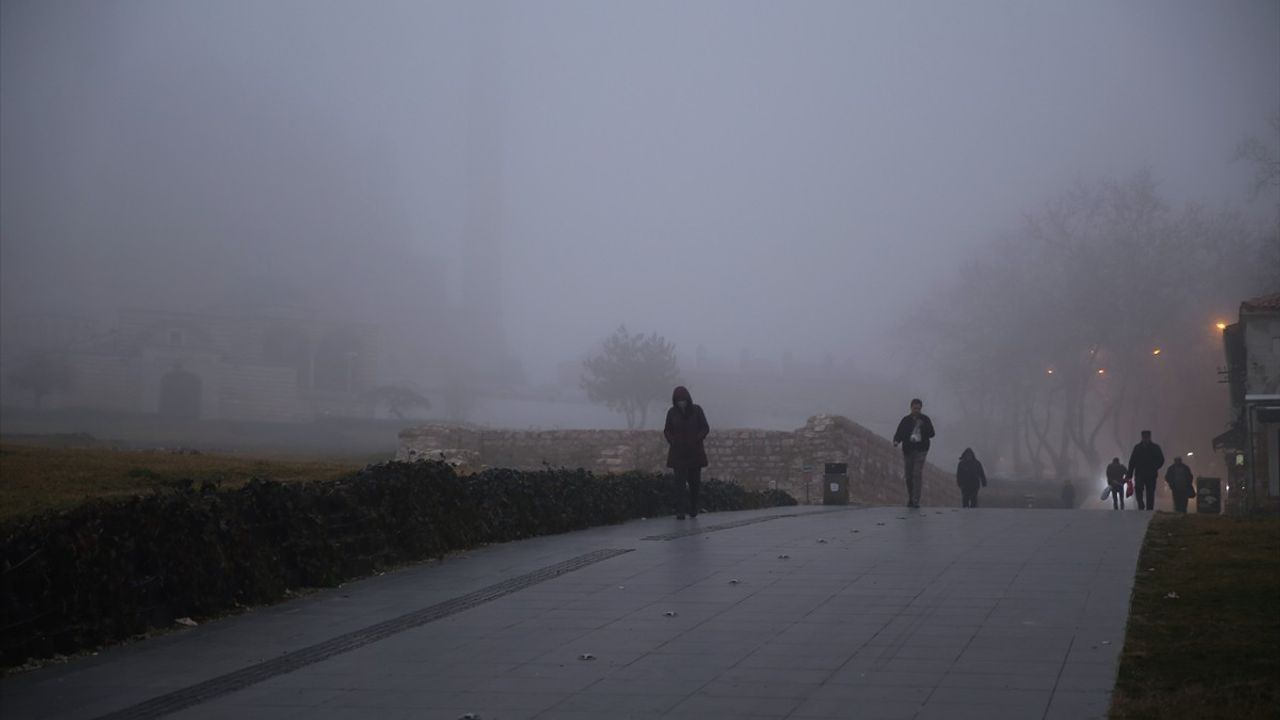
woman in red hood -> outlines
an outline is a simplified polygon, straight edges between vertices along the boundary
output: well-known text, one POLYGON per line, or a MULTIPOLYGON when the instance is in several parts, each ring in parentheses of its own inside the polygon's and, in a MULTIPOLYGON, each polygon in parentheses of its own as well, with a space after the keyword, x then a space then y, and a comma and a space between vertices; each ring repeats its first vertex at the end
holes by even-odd
POLYGON ((667 412, 664 435, 669 445, 667 466, 674 470, 673 499, 677 519, 684 519, 686 500, 690 517, 696 517, 699 509, 698 497, 700 486, 701 469, 708 465, 704 441, 709 432, 709 426, 702 408, 694 403, 688 390, 682 385, 673 390, 672 406, 667 412))

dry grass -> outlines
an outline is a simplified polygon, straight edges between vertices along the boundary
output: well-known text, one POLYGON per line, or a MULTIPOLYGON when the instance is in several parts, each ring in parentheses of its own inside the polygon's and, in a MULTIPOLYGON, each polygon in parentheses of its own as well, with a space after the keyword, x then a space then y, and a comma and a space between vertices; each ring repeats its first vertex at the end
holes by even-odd
POLYGON ((248 457, 214 454, 180 454, 158 451, 124 451, 105 449, 68 449, 0 443, 0 519, 9 519, 72 506, 90 498, 142 494, 186 479, 219 481, 226 487, 235 487, 256 476, 287 482, 336 479, 359 470, 364 464, 351 461, 248 457))
POLYGON ((1280 709, 1280 516, 1227 517, 1206 515, 1176 515, 1160 513, 1151 522, 1140 559, 1123 655, 1111 711, 1111 718, 1208 719, 1276 718, 1280 709))

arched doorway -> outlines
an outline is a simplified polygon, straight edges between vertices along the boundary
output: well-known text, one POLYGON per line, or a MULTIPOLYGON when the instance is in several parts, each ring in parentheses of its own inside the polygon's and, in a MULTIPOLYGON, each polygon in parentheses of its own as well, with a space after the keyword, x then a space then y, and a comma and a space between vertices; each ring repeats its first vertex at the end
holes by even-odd
POLYGON ((181 369, 173 369, 161 378, 160 390, 159 413, 165 417, 175 419, 199 419, 201 409, 202 382, 199 376, 181 369))

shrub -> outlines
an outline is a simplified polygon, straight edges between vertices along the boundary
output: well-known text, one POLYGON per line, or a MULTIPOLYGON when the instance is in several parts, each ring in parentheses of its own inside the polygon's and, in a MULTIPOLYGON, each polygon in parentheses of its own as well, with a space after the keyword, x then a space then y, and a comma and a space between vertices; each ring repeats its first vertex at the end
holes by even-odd
MULTIPOLYGON (((10 667, 30 658, 75 652, 124 639, 184 616, 211 616, 239 606, 275 602, 295 588, 330 586, 393 565, 435 557, 456 550, 669 513, 670 480, 660 475, 639 472, 597 477, 583 470, 548 469, 530 472, 496 469, 461 478, 444 462, 421 461, 379 464, 339 480, 286 484, 257 478, 234 490, 187 481, 148 496, 94 500, 67 511, 49 513, 0 524, 0 663, 10 667)), ((709 480, 703 484, 703 507, 709 511, 749 509, 795 504, 795 500, 781 491, 751 492, 729 482, 709 480)))

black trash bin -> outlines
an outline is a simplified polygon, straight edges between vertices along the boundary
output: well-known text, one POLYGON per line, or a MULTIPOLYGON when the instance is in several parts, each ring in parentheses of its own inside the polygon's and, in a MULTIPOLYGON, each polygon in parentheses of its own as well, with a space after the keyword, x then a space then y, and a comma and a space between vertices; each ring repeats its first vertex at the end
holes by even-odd
POLYGON ((1197 477, 1196 482, 1196 513, 1221 513, 1221 479, 1214 477, 1197 477))
POLYGON ((849 493, 847 469, 847 463, 829 463, 825 464, 823 505, 847 505, 849 501, 849 493))

